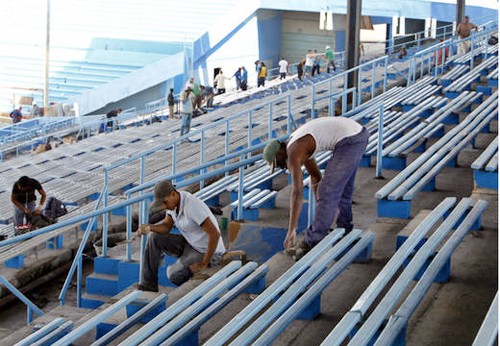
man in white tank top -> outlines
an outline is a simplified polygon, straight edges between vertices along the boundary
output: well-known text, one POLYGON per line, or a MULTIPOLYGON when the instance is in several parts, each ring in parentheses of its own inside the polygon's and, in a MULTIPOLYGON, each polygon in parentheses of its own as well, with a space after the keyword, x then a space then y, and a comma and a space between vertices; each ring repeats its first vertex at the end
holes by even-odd
POLYGON ((289 168, 292 180, 292 189, 290 203, 290 214, 288 231, 284 244, 286 251, 295 244, 296 230, 303 200, 303 176, 301 168, 303 164, 311 178, 311 183, 316 200, 315 214, 313 224, 305 231, 304 240, 299 246, 296 253, 297 260, 327 235, 338 211, 337 227, 346 229, 346 234, 353 229, 352 216, 352 199, 355 177, 360 160, 365 151, 369 136, 369 132, 362 126, 353 120, 342 117, 325 117, 312 120, 303 125, 291 134, 288 144, 274 140, 269 143, 264 150, 264 158, 272 167, 289 168), (328 150, 333 154, 322 176, 314 157, 316 153, 328 150))

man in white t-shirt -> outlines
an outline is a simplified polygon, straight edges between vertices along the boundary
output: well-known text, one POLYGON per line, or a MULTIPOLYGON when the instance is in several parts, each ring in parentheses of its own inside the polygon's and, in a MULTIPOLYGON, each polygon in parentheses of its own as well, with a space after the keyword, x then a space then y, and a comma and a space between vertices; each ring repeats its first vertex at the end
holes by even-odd
POLYGON ((264 150, 263 157, 272 167, 288 168, 292 179, 292 189, 290 203, 289 229, 284 244, 286 251, 294 246, 298 221, 303 202, 303 174, 301 168, 303 164, 309 174, 316 201, 315 213, 313 223, 305 232, 304 239, 296 250, 296 261, 300 258, 327 235, 338 211, 337 227, 344 228, 346 233, 350 232, 353 228, 352 199, 355 178, 360 159, 365 151, 369 136, 369 132, 361 125, 352 119, 341 117, 322 117, 310 121, 300 127, 291 134, 288 144, 277 140, 270 141, 264 150), (333 154, 322 176, 314 157, 315 154, 327 150, 333 154))
POLYGON ((282 79, 286 79, 287 73, 288 75, 288 70, 289 64, 287 60, 286 60, 282 57, 280 57, 280 60, 278 64, 279 66, 280 81, 282 79))
POLYGON ((145 291, 158 291, 158 269, 163 251, 170 256, 179 258, 176 262, 167 268, 167 276, 173 284, 180 285, 190 279, 193 274, 207 267, 219 264, 226 249, 225 249, 216 218, 205 203, 188 192, 182 191, 177 191, 170 180, 164 180, 156 184, 154 192, 155 200, 151 208, 157 211, 166 209, 166 216, 162 223, 141 225, 137 231, 137 235, 148 235, 147 243, 144 255, 140 282, 138 289, 145 291), (175 225, 181 234, 171 234, 170 232, 175 225))

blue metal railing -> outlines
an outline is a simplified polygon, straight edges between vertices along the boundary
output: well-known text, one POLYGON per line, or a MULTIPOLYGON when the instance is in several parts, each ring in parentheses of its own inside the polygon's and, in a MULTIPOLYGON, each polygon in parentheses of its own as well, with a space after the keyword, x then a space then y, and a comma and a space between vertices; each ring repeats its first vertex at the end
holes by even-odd
POLYGON ((470 63, 472 68, 474 64, 475 49, 488 49, 487 41, 491 34, 497 31, 498 23, 493 21, 483 24, 479 29, 479 31, 472 31, 470 36, 463 39, 452 38, 422 50, 414 54, 410 59, 407 82, 408 86, 414 83, 418 75, 420 79, 426 72, 430 71, 434 66, 434 75, 436 76, 439 70, 438 67, 443 67, 446 62, 446 53, 448 53, 448 61, 452 60, 456 54, 458 45, 463 42, 470 41, 471 43, 471 58, 470 63), (441 55, 441 61, 437 58, 441 55))
POLYGON ((363 70, 366 69, 370 72, 371 81, 370 90, 372 99, 375 95, 376 87, 378 83, 376 79, 376 68, 379 66, 383 66, 383 75, 382 84, 383 92, 385 92, 387 88, 387 74, 388 58, 386 55, 355 67, 349 70, 337 74, 332 77, 314 84, 312 85, 311 110, 313 117, 316 117, 314 111, 316 103, 317 102, 326 98, 333 99, 331 98, 337 95, 342 96, 342 114, 345 114, 347 110, 347 97, 348 91, 353 92, 348 86, 348 78, 350 74, 357 74, 357 85, 352 102, 352 107, 354 108, 360 105, 364 102, 362 97, 364 88, 363 87, 363 70), (329 91, 327 95, 319 97, 316 96, 316 90, 325 85, 327 83, 329 91), (343 86, 342 91, 336 91, 334 83, 338 83, 340 80, 343 86))
POLYGON ((27 306, 27 324, 31 323, 33 319, 33 312, 34 312, 39 316, 40 316, 44 315, 43 311, 40 309, 34 304, 21 292, 7 280, 2 276, 0 276, 0 284, 4 285, 10 291, 27 306))

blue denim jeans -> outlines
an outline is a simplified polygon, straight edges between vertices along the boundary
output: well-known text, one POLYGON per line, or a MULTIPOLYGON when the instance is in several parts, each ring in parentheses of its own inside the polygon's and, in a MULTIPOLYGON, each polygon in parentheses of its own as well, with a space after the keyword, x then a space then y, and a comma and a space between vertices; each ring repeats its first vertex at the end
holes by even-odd
MULTIPOLYGON (((158 270, 163 252, 169 256, 178 258, 175 263, 171 264, 167 269, 167 277, 172 283, 179 286, 190 279, 193 275, 189 268, 191 264, 202 262, 204 255, 193 248, 185 239, 182 235, 174 234, 159 234, 151 232, 148 237, 143 259, 143 265, 141 275, 141 284, 147 287, 158 287, 158 270)), ((217 265, 222 258, 222 255, 214 254, 211 261, 210 265, 217 265)))
POLYGON ((180 134, 181 136, 190 132, 190 129, 192 117, 192 113, 182 113, 182 120, 180 134))
POLYGON ((365 151, 369 136, 369 132, 364 128, 359 134, 343 139, 337 144, 321 180, 318 187, 318 199, 316 202, 314 218, 312 225, 305 232, 305 240, 308 246, 312 247, 322 240, 328 233, 332 225, 334 219, 338 210, 337 227, 345 228, 347 233, 353 229, 352 198, 356 173, 362 156, 365 151))
MULTIPOLYGON (((20 209, 16 206, 14 206, 14 217, 13 215, 14 221, 14 231, 15 235, 18 235, 16 227, 23 224, 28 223, 32 220, 30 220, 31 216, 26 214, 20 209)), ((34 211, 36 208, 36 201, 33 201, 26 204, 25 205, 29 210, 34 211)))

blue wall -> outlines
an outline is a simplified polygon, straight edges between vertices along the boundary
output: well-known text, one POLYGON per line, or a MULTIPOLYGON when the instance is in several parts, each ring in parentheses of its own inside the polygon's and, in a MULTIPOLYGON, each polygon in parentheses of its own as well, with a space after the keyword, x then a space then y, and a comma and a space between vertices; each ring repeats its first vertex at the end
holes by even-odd
POLYGON ((370 16, 370 18, 372 22, 372 24, 392 24, 392 17, 371 16, 370 16))
MULTIPOLYGON (((494 11, 490 9, 482 8, 474 6, 465 6, 465 14, 469 15, 471 23, 481 24, 487 21, 492 20, 498 19, 498 11, 494 11)), ((451 4, 438 3, 432 2, 430 11, 433 18, 436 18, 441 21, 453 22, 456 18, 456 6, 451 4)))
POLYGON ((335 31, 335 41, 336 39, 335 51, 339 52, 345 50, 346 40, 346 35, 345 31, 335 31))
POLYGON ((183 47, 183 43, 169 42, 161 42, 141 40, 131 40, 108 38, 93 38, 90 44, 90 49, 101 49, 116 50, 131 51, 145 53, 152 53, 157 54, 170 55, 182 52, 183 47))
POLYGON ((266 11, 264 12, 259 11, 258 16, 258 29, 259 51, 259 59, 265 61, 272 61, 271 65, 268 64, 268 69, 272 68, 278 64, 281 47, 281 41, 282 19, 281 14, 273 11, 272 13, 266 11))

